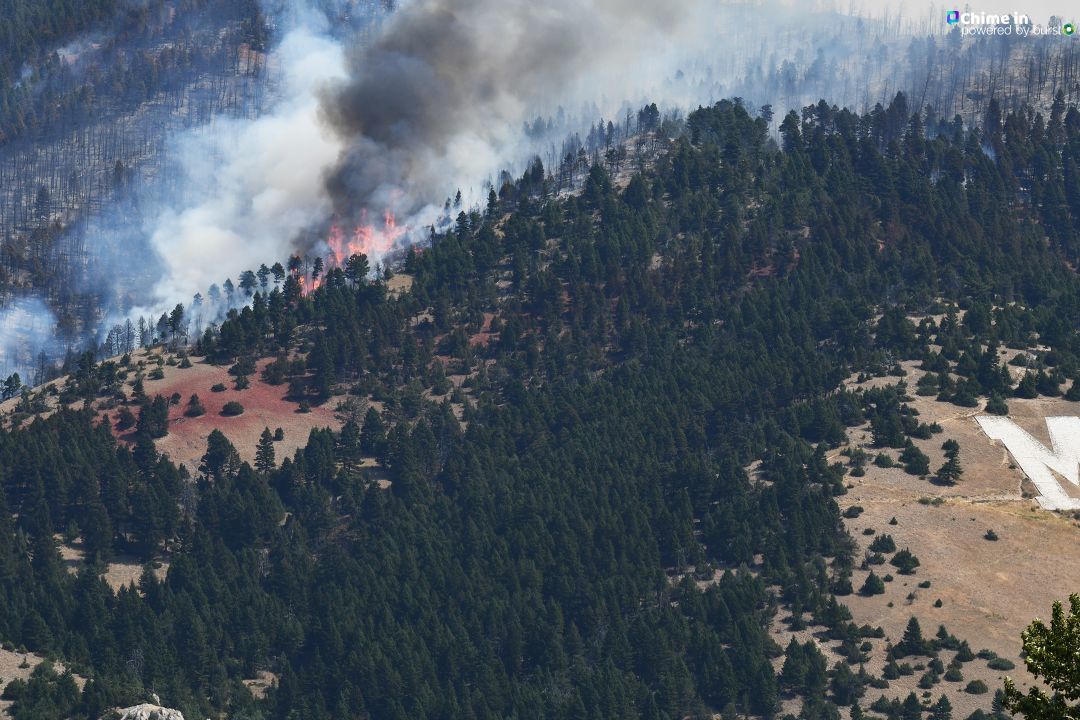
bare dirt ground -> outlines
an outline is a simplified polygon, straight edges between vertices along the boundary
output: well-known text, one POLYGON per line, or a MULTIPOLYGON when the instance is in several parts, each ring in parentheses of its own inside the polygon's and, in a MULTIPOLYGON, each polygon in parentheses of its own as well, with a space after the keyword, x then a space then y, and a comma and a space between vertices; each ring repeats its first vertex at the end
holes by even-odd
POLYGON ((165 379, 144 381, 146 395, 160 394, 167 397, 179 392, 182 401, 170 408, 169 434, 156 442, 158 450, 168 455, 176 463, 185 465, 194 473, 206 448, 206 441, 211 431, 218 428, 234 444, 243 460, 253 462, 258 441, 263 429, 268 427, 272 431, 280 426, 284 431, 284 440, 274 443, 277 462, 307 444, 309 434, 312 429, 327 427, 339 429, 341 424, 333 415, 336 402, 333 398, 322 406, 312 406, 310 412, 300 414, 297 403, 286 400, 287 385, 271 386, 261 381, 261 371, 271 360, 265 359, 257 363, 258 372, 250 377, 250 388, 238 391, 234 389, 234 377, 228 374, 228 368, 197 361, 188 370, 165 366, 165 379), (207 413, 197 418, 189 418, 184 415, 191 394, 197 394, 207 413), (221 408, 229 401, 241 402, 245 413, 235 417, 221 416, 221 408), (212 392, 210 387, 220 383, 228 388, 223 392, 212 392))
MULTIPOLYGON (((267 427, 272 431, 281 426, 285 439, 274 444, 277 462, 306 445, 311 429, 329 427, 340 430, 341 422, 335 416, 334 410, 341 398, 332 398, 321 406, 312 406, 308 413, 298 412, 298 404, 285 399, 287 385, 270 386, 262 381, 261 372, 270 359, 260 360, 257 364, 258 371, 250 377, 249 389, 235 390, 235 377, 228 373, 228 366, 213 365, 198 358, 192 358, 193 367, 182 369, 177 365, 161 364, 162 379, 149 379, 150 372, 158 367, 158 358, 176 360, 175 356, 155 348, 132 353, 132 365, 123 389, 130 395, 136 367, 141 362, 145 372, 144 389, 147 396, 180 394, 180 404, 170 406, 169 434, 156 442, 156 447, 178 464, 185 464, 194 474, 206 449, 206 441, 212 429, 220 429, 235 446, 243 460, 253 463, 259 435, 267 427), (207 413, 200 417, 190 418, 184 415, 191 394, 197 394, 207 413), (244 408, 244 414, 233 417, 221 416, 221 409, 228 401, 238 401, 244 408), (225 392, 212 392, 211 387, 218 384, 226 386, 225 392)), ((94 402, 95 408, 110 415, 110 421, 115 429, 119 407, 109 408, 103 399, 94 402)), ((0 419, 16 411, 19 399, 11 399, 0 404, 0 419)), ((40 415, 45 418, 58 407, 56 396, 49 396, 46 401, 49 409, 40 415)), ((118 438, 131 441, 134 430, 115 432, 118 438)), ((64 382, 62 378, 34 390, 38 392, 51 385, 60 388, 64 382)), ((84 404, 80 401, 68 406, 79 409, 84 404)), ((139 409, 128 406, 137 415, 139 409)))
MULTIPOLYGON (((932 471, 943 463, 942 442, 951 437, 959 443, 963 476, 954 487, 941 487, 896 467, 886 469, 867 464, 864 478, 849 477, 849 492, 838 499, 843 510, 857 504, 865 510, 859 517, 844 521, 858 543, 861 557, 874 537, 862 534, 866 529, 891 534, 899 548, 909 547, 922 563, 914 576, 901 576, 889 563, 873 568, 878 575, 893 574, 884 594, 867 598, 855 595, 843 598, 859 624, 880 625, 893 643, 899 640, 911 615, 919 619, 924 635, 932 638, 941 624, 961 640, 967 640, 976 653, 984 647, 1017 664, 1015 671, 991 671, 981 659, 963 665, 964 682, 941 682, 930 691, 934 698, 945 691, 954 707, 954 717, 963 718, 977 707, 988 708, 993 693, 1006 673, 1021 682, 1028 678, 1020 656, 1020 633, 1035 617, 1048 618, 1052 603, 1080 590, 1080 527, 1073 517, 1040 509, 1023 489, 1033 489, 1002 446, 985 436, 973 418, 982 408, 963 408, 913 393, 921 373, 914 363, 903 363, 912 406, 920 412, 920 422, 939 422, 944 432, 914 443, 931 458, 932 471), (991 693, 974 697, 961 690, 970 679, 983 679, 991 693), (991 529, 999 536, 996 542, 985 538, 991 529), (929 580, 930 588, 917 588, 918 583, 929 580)), ((1045 444, 1049 441, 1043 418, 1054 415, 1080 415, 1080 403, 1044 398, 1030 400, 1008 399, 1010 418, 1045 444)), ((867 690, 867 703, 880 694, 901 698, 914 688, 921 672, 892 681, 887 691, 867 690)), ((849 430, 850 443, 874 455, 868 425, 849 430)), ((874 640, 873 660, 866 668, 873 673, 881 672, 883 640, 874 640)), ((861 387, 896 383, 900 378, 874 378, 861 387)), ((852 582, 858 591, 869 571, 856 570, 852 582)), ((954 653, 942 652, 946 666, 954 653)), ((884 450, 895 459, 900 451, 884 450)), ((837 451, 829 458, 842 461, 837 451)))

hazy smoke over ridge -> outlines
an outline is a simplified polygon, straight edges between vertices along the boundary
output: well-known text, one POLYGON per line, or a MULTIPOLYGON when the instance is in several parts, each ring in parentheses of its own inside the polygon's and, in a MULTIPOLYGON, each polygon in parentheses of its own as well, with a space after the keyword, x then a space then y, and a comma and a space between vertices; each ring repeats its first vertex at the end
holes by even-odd
MULTIPOLYGON (((109 325, 137 316, 156 316, 183 302, 196 326, 219 320, 222 309, 248 300, 242 292, 212 303, 211 286, 297 253, 343 256, 330 239, 359 237, 350 227, 365 211, 376 226, 381 210, 390 209, 420 233, 438 217, 442 199, 461 189, 468 205, 484 202, 489 182, 502 170, 519 171, 537 154, 552 172, 565 153, 600 120, 613 120, 624 138, 634 124, 618 125, 648 102, 684 112, 726 97, 740 96, 752 112, 771 102, 777 117, 823 98, 862 111, 888 102, 897 90, 920 89, 913 102, 931 104, 951 116, 950 85, 938 78, 979 76, 968 61, 974 40, 963 47, 942 36, 929 53, 909 33, 938 35, 948 30, 940 11, 915 12, 914 26, 891 13, 896 3, 873 4, 891 20, 853 16, 831 9, 839 0, 816 0, 810 7, 798 0, 583 0, 406 0, 390 14, 383 0, 260 0, 277 41, 267 62, 271 101, 259 104, 260 116, 222 116, 169 138, 166 163, 126 184, 125 197, 93 215, 84 238, 92 255, 85 271, 73 271, 80 292, 99 294, 105 317, 88 315, 61 334, 63 305, 41 295, 41 303, 0 308, 0 367, 24 369, 39 347, 56 359, 66 346, 104 340, 109 325), (204 304, 192 312, 193 294, 202 293, 204 304)), ((979 106, 969 102, 965 121, 978 120, 979 106)))
POLYGON ((673 0, 661 3, 644 0, 547 0, 413 0, 398 11, 375 42, 349 56, 349 79, 323 95, 324 116, 350 146, 327 182, 337 213, 347 217, 359 208, 395 205, 409 213, 436 199, 462 181, 481 179, 511 162, 520 143, 522 123, 538 114, 584 102, 599 105, 601 112, 615 112, 623 102, 645 97, 648 91, 676 71, 674 59, 689 47, 700 47, 719 18, 705 11, 718 5, 704 0, 673 0))
POLYGON ((343 76, 341 46, 302 27, 289 33, 274 54, 284 70, 283 98, 271 113, 255 120, 227 120, 179 137, 174 152, 181 166, 187 193, 159 211, 146 229, 152 244, 164 263, 162 280, 154 288, 151 309, 184 300, 235 273, 288 257, 296 234, 325 217, 329 210, 321 179, 340 154, 340 144, 319 120, 315 91, 332 78, 343 76))

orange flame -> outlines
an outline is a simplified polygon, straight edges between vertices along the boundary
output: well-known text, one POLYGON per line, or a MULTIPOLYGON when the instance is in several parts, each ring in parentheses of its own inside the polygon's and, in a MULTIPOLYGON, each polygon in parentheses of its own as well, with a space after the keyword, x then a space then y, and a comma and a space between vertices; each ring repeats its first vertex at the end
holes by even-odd
MULTIPOLYGON (((396 242, 407 232, 407 228, 397 226, 396 219, 392 211, 385 212, 381 228, 367 222, 367 211, 362 211, 360 224, 354 229, 350 238, 346 236, 346 231, 336 222, 331 225, 327 240, 327 245, 330 251, 323 274, 330 269, 344 267, 350 257, 355 254, 363 254, 371 258, 380 256, 391 250, 396 242)), ((307 296, 323 285, 323 276, 311 279, 301 270, 297 275, 302 295, 307 296)))
POLYGON ((354 229, 351 239, 347 238, 341 227, 335 223, 331 228, 327 243, 331 251, 330 263, 332 267, 342 267, 353 254, 363 254, 371 258, 382 255, 389 251, 407 230, 397 226, 395 215, 390 211, 385 212, 381 229, 366 221, 366 210, 361 214, 361 223, 354 229))

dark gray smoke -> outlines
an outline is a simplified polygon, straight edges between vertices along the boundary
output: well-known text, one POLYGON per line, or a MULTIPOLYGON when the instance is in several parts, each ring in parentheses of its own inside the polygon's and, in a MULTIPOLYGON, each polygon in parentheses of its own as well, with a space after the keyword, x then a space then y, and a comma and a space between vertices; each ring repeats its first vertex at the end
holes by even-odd
POLYGON ((415 0, 401 7, 372 45, 357 49, 348 60, 349 79, 323 96, 323 113, 349 147, 326 182, 338 214, 349 215, 363 208, 395 206, 402 212, 413 212, 453 188, 486 176, 516 158, 523 120, 577 103, 606 103, 612 113, 625 101, 638 98, 677 72, 678 61, 688 47, 701 47, 718 20, 715 3, 698 0, 545 0, 415 0))

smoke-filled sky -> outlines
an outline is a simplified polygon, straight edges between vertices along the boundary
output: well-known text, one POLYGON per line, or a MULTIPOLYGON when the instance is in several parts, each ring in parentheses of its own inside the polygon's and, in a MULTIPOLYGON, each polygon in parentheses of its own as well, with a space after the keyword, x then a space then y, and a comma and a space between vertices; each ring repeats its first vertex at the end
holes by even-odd
MULTIPOLYGON (((485 183, 506 167, 520 167, 534 150, 522 132, 523 122, 564 109, 587 124, 649 101, 683 109, 718 100, 751 57, 775 66, 790 58, 808 66, 816 54, 844 52, 815 42, 816 28, 831 27, 842 14, 903 20, 904 27, 944 29, 944 7, 917 0, 820 0, 812 8, 800 0, 770 0, 750 3, 703 0, 405 0, 372 40, 352 44, 328 36, 325 15, 310 10, 306 0, 266 0, 267 10, 277 18, 282 40, 274 53, 286 79, 280 100, 270 113, 253 121, 225 121, 178 137, 174 151, 182 165, 187 190, 148 219, 146 233, 164 264, 164 275, 145 305, 157 311, 246 269, 283 259, 294 249, 311 250, 309 230, 324 227, 332 214, 346 225, 366 211, 377 217, 388 208, 417 226, 429 221, 443 198, 462 188, 471 202, 481 200, 485 183)), ((1013 9, 1037 17, 1064 10, 1061 2, 1034 0, 1013 9)), ((836 103, 856 102, 853 86, 837 86, 828 92, 836 103)), ((780 98, 748 97, 751 102, 770 102, 780 98)), ((845 51, 868 52, 865 46, 845 51)))
POLYGON ((356 49, 349 57, 349 79, 323 95, 324 115, 348 146, 344 159, 328 183, 339 214, 361 206, 381 205, 404 192, 408 211, 438 198, 462 179, 479 178, 501 168, 520 144, 522 122, 539 114, 592 101, 614 113, 623 101, 636 100, 660 89, 665 79, 673 76, 691 49, 703 50, 714 37, 718 20, 715 3, 704 0, 589 0, 413 0, 401 8, 373 45, 356 49))
POLYGON ((523 122, 565 107, 573 113, 587 103, 599 112, 616 112, 625 101, 702 102, 689 87, 677 90, 666 85, 688 58, 710 47, 721 19, 711 0, 672 0, 663 4, 644 0, 412 0, 402 4, 373 41, 348 46, 324 33, 318 13, 294 12, 275 57, 287 80, 280 102, 270 113, 254 121, 227 121, 180 136, 174 150, 182 165, 184 192, 149 218, 146 232, 164 265, 164 274, 142 310, 158 312, 246 269, 284 259, 294 248, 311 249, 304 231, 323 227, 332 214, 347 224, 366 212, 377 217, 389 209, 418 226, 425 212, 460 187, 477 200, 484 182, 503 168, 527 161, 523 122))
MULTIPOLYGON (((160 260, 161 278, 135 308, 116 307, 109 323, 137 314, 157 314, 246 270, 284 260, 294 251, 320 250, 311 235, 324 231, 332 218, 347 225, 366 211, 373 217, 393 208, 401 221, 419 228, 431 221, 444 199, 460 188, 470 203, 482 201, 487 183, 503 169, 521 169, 538 148, 523 130, 526 121, 563 114, 570 121, 559 130, 585 130, 598 119, 617 120, 647 102, 685 110, 736 94, 752 105, 772 102, 779 113, 821 97, 862 110, 902 89, 881 38, 943 33, 946 9, 1027 13, 1036 23, 1071 12, 1069 4, 1055 0, 949 5, 913 0, 755 0, 543 0, 406 0, 375 30, 350 39, 331 32, 327 16, 313 7, 357 10, 365 5, 351 0, 261 0, 277 31, 272 66, 280 68, 280 93, 268 112, 256 119, 221 119, 178 135, 171 144, 177 192, 164 202, 154 195, 143 219, 143 236, 160 260)), ((892 48, 906 53, 908 40, 903 37, 892 48)), ((108 213, 97 225, 109 229, 108 213)), ((0 340, 6 321, 0 314, 0 340)))

